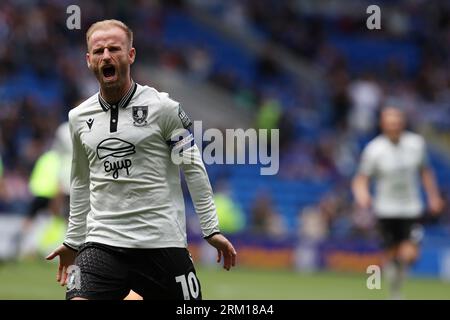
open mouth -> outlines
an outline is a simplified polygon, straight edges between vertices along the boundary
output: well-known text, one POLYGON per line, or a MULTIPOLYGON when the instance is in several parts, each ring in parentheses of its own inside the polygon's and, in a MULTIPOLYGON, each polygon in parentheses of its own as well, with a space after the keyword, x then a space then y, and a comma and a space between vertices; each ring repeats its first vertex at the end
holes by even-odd
POLYGON ((110 78, 114 77, 115 73, 115 67, 111 65, 109 65, 102 68, 103 77, 104 76, 106 78, 110 78))

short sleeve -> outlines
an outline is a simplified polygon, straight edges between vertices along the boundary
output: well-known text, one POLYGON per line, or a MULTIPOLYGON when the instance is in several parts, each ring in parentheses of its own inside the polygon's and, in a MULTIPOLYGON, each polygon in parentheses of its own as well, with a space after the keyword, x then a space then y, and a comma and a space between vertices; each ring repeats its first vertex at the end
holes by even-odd
POLYGON ((376 166, 376 161, 375 163, 376 157, 374 151, 370 144, 363 150, 361 157, 358 173, 361 174, 368 176, 371 176, 375 174, 376 166))

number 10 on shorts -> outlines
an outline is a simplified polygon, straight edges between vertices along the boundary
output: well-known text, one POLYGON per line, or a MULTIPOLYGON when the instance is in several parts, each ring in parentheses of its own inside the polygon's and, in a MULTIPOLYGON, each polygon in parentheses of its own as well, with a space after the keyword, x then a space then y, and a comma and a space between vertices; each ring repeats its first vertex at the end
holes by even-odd
POLYGON ((182 275, 175 277, 176 282, 181 283, 182 290, 183 292, 184 300, 190 300, 190 294, 195 300, 198 296, 200 290, 198 281, 194 273, 190 272, 187 277, 187 279, 186 280, 186 275, 182 275))

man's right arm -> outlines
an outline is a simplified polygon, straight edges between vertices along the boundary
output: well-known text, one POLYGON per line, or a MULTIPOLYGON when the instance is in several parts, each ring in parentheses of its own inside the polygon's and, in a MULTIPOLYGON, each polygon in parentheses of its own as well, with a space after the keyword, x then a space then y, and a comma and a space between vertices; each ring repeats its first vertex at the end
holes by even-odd
POLYGON ((90 209, 90 196, 89 185, 90 181, 89 164, 85 151, 81 142, 77 127, 76 115, 74 115, 74 109, 69 114, 69 125, 73 148, 72 159, 70 194, 70 212, 68 228, 64 244, 72 249, 76 250, 85 242, 86 232, 86 219, 90 209))
POLYGON ((352 189, 353 195, 358 206, 363 209, 366 210, 370 209, 371 203, 371 196, 369 190, 369 178, 367 175, 359 173, 355 177, 352 182, 352 189))
POLYGON ((352 192, 355 199, 357 205, 361 208, 365 210, 370 209, 372 200, 370 193, 370 177, 374 174, 375 168, 375 158, 371 146, 367 146, 362 153, 360 164, 357 173, 352 182, 352 192))

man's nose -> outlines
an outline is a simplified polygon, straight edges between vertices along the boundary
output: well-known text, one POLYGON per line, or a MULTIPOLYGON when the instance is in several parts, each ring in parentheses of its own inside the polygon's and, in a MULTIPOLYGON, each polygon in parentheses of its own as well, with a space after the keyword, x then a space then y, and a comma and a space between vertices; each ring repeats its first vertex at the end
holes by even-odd
POLYGON ((109 60, 111 57, 109 50, 106 48, 105 47, 103 54, 103 60, 109 60))

